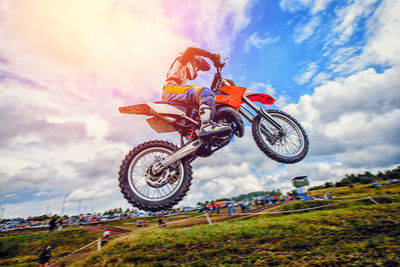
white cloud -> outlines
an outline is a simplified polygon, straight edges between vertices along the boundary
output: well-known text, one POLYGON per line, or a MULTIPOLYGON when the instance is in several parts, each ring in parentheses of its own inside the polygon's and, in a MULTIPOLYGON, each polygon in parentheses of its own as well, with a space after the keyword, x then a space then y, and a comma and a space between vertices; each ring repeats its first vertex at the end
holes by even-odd
POLYGON ((275 37, 264 37, 266 38, 259 37, 257 32, 254 32, 245 42, 244 50, 246 54, 249 51, 252 45, 253 46, 259 49, 262 49, 263 47, 276 42, 279 41, 280 37, 279 36, 275 37))
POLYGON ((353 3, 338 10, 337 9, 337 14, 336 25, 333 31, 338 37, 335 42, 338 44, 342 44, 348 41, 353 34, 355 29, 361 18, 370 15, 374 10, 374 5, 378 0, 358 0, 351 2, 353 3))
POLYGON ((327 81, 332 77, 332 74, 324 72, 321 72, 314 76, 314 78, 312 80, 312 85, 314 86, 322 84, 327 81))
MULTIPOLYGON (((71 11, 71 7, 65 6, 66 12, 53 22, 49 17, 37 22, 31 18, 55 6, 52 0, 40 0, 43 5, 33 3, 16 10, 13 1, 1 1, 0 6, 0 38, 7 41, 0 44, 0 53, 6 58, 0 58, 1 96, 0 149, 1 193, 10 197, 24 191, 25 200, 18 204, 2 204, 7 217, 35 215, 43 214, 48 206, 51 213, 59 212, 65 195, 70 192, 66 205, 67 213, 76 213, 78 205, 82 205, 81 209, 103 211, 110 208, 130 206, 120 193, 117 178, 120 162, 133 145, 154 138, 175 140, 173 135, 158 136, 147 126, 142 117, 118 114, 118 106, 155 100, 159 98, 162 83, 172 58, 188 44, 201 44, 212 50, 232 50, 236 36, 248 25, 250 1, 239 1, 227 4, 224 0, 184 4, 180 1, 172 2, 183 6, 176 10, 174 6, 164 7, 157 1, 139 4, 125 1, 95 3, 91 1, 65 1, 81 7, 76 17, 83 26, 77 31, 62 22, 71 11), (174 17, 168 20, 163 16, 167 10, 173 11, 174 17), (82 33, 85 29, 92 33, 88 36, 82 33), (40 5, 40 11, 29 5, 40 5), (183 38, 192 34, 193 39, 183 38), (112 4, 112 10, 104 3, 112 4)), ((383 1, 369 20, 370 6, 357 2, 364 10, 339 9, 338 14, 342 20, 338 19, 330 29, 336 34, 333 39, 346 41, 355 31, 360 19, 366 18, 367 38, 365 46, 342 46, 338 52, 332 54, 332 69, 346 76, 329 81, 331 74, 326 72, 317 73, 317 63, 313 62, 297 78, 300 83, 310 82, 319 85, 312 94, 302 96, 299 103, 289 105, 285 109, 302 123, 310 137, 310 152, 306 160, 294 165, 283 166, 267 158, 254 143, 250 127, 246 127, 246 134, 211 157, 193 162, 194 176, 192 188, 179 206, 256 190, 292 189, 290 178, 305 174, 315 183, 338 179, 350 172, 381 170, 396 165, 400 156, 398 145, 400 99, 398 95, 400 51, 399 21, 400 5, 398 1, 383 1), (372 64, 385 64, 388 68, 381 73, 365 68, 372 64), (350 25, 347 33, 344 25, 350 25), (323 162, 329 156, 329 163, 323 162)), ((296 28, 295 40, 299 43, 310 38, 322 24, 320 16, 331 1, 280 1, 281 7, 290 12, 305 10, 312 16, 296 28)), ((253 83, 249 89, 274 95, 276 90, 268 83, 253 83)), ((261 47, 272 41, 255 33, 249 46, 261 47)))
POLYGON ((312 17, 310 21, 306 23, 296 25, 295 29, 294 30, 294 39, 296 43, 300 43, 307 39, 314 33, 316 29, 320 24, 320 18, 318 17, 312 17))
MULTIPOLYGON (((306 128, 309 135, 311 144, 310 151, 311 155, 336 155, 338 159, 348 159, 353 154, 361 149, 365 151, 365 155, 369 160, 359 161, 362 166, 383 166, 387 164, 395 164, 400 155, 396 145, 400 140, 396 134, 400 129, 400 116, 399 109, 400 97, 396 86, 400 82, 399 67, 396 66, 380 74, 371 69, 360 72, 347 78, 339 78, 316 88, 314 93, 310 96, 302 96, 298 104, 287 106, 286 110, 300 120, 306 128), (395 145, 395 149, 388 155, 384 147, 395 145), (383 149, 377 154, 378 148, 383 149)), ((354 161, 343 161, 344 165, 350 167, 354 165, 354 161)))
POLYGON ((316 62, 312 62, 308 64, 306 70, 302 73, 297 75, 294 79, 295 82, 299 84, 304 84, 310 81, 311 79, 317 71, 318 70, 318 66, 316 62))
POLYGON ((371 18, 367 22, 367 42, 358 55, 353 55, 352 53, 348 56, 346 56, 346 49, 343 54, 340 50, 336 53, 336 57, 343 57, 343 60, 339 60, 337 64, 333 64, 332 67, 335 72, 344 73, 353 73, 361 70, 371 65, 375 65, 392 66, 400 63, 400 31, 398 30, 400 27, 400 20, 397 18, 400 11, 400 2, 387 0, 382 2, 376 10, 371 18))
POLYGON ((302 10, 309 10, 310 14, 315 14, 325 9, 327 6, 332 0, 281 0, 279 4, 280 4, 281 9, 288 12, 295 13, 302 10))
POLYGON ((260 82, 252 82, 248 88, 248 92, 256 92, 273 95, 276 93, 275 87, 274 89, 270 84, 268 84, 260 82))
MULTIPOLYGON (((26 189, 34 190, 25 194, 20 204, 2 204, 7 209, 6 216, 22 216, 43 214, 46 206, 60 206, 64 196, 69 193, 66 208, 72 207, 82 200, 82 205, 99 207, 103 209, 130 206, 119 191, 117 176, 122 159, 132 146, 156 137, 176 141, 176 134, 157 135, 145 122, 144 117, 121 114, 117 111, 119 106, 159 100, 166 73, 174 57, 190 44, 218 50, 230 51, 237 34, 251 21, 247 14, 251 1, 238 1, 228 4, 224 1, 204 1, 184 5, 178 0, 173 8, 172 2, 157 1, 134 3, 125 0, 83 1, 74 0, 64 1, 39 0, 35 2, 5 0, 0 3, 0 38, 8 41, 0 43, 0 94, 2 101, 0 112, 3 118, 0 123, 0 164, 2 177, 0 186, 2 194, 14 194, 26 189), (166 16, 170 7, 174 9, 173 16, 166 16), (197 36, 187 36, 192 30, 197 36), (39 201, 38 198, 50 198, 46 201, 39 201), (192 23, 186 23, 188 14, 192 23)), ((72 214, 76 209, 66 210, 72 214)))
POLYGON ((250 21, 249 9, 253 2, 249 0, 240 0, 227 2, 223 0, 207 0, 194 2, 174 0, 165 4, 166 13, 174 15, 170 17, 175 21, 175 27, 186 34, 190 33, 192 39, 195 43, 212 51, 215 51, 225 55, 229 55, 233 47, 233 43, 238 33, 248 25, 250 21))

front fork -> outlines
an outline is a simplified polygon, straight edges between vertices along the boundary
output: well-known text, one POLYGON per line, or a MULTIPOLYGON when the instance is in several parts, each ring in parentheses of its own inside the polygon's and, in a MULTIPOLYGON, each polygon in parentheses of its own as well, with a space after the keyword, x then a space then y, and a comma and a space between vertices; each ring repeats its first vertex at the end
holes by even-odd
MULTIPOLYGON (((242 99, 251 109, 257 113, 255 117, 249 110, 242 106, 239 110, 239 113, 243 116, 251 123, 257 115, 259 114, 266 120, 275 128, 277 129, 279 133, 283 136, 285 132, 282 126, 275 121, 265 110, 261 108, 256 105, 249 99, 244 95, 243 95, 242 99)), ((261 129, 262 129, 264 133, 269 131, 264 127, 266 126, 261 125, 261 129)))

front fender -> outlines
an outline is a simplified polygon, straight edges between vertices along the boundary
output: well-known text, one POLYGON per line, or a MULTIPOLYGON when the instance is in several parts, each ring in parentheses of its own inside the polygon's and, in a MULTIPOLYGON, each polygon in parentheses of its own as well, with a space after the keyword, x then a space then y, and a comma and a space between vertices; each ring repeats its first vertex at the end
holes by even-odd
MULTIPOLYGON (((271 96, 266 94, 258 93, 253 93, 249 92, 251 93, 245 93, 245 96, 250 100, 253 102, 259 102, 263 104, 270 105, 272 105, 275 101, 275 99, 271 96)), ((243 104, 243 99, 242 102, 243 104)))

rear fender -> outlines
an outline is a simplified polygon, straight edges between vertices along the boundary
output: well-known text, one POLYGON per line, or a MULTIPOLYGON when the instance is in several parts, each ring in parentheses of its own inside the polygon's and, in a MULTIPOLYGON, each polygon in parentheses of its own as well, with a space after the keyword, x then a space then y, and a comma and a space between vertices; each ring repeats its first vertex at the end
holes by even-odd
POLYGON ((132 105, 130 106, 120 107, 119 110, 122 113, 131 114, 135 114, 149 116, 154 116, 146 120, 149 125, 150 125, 152 129, 159 133, 171 132, 176 131, 175 127, 173 126, 177 119, 178 116, 184 118, 186 114, 177 108, 173 106, 167 104, 161 103, 145 103, 147 104, 132 105))
MULTIPOLYGON (((272 105, 275 101, 275 100, 272 96, 265 94, 257 93, 253 93, 249 92, 251 93, 245 93, 245 95, 247 98, 253 102, 259 102, 263 104, 270 105, 272 105)), ((242 102, 243 104, 243 101, 242 102)))
POLYGON ((167 114, 181 117, 185 117, 185 113, 177 108, 171 105, 163 103, 145 103, 147 104, 132 105, 130 106, 120 107, 119 110, 122 113, 130 114, 134 114, 150 116, 154 115, 157 116, 157 114, 162 114, 167 115, 167 114))
POLYGON ((122 113, 130 114, 134 114, 150 116, 152 115, 150 107, 146 104, 141 104, 137 105, 134 105, 122 107, 119 107, 119 111, 122 113))

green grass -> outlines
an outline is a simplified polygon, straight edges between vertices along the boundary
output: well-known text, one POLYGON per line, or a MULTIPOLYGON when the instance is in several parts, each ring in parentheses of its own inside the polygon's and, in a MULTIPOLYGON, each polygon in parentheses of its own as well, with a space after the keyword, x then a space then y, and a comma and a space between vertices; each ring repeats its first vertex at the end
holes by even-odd
MULTIPOLYGON (((75 266, 203 266, 267 266, 280 265, 303 266, 340 266, 344 265, 367 266, 399 266, 400 196, 392 196, 400 191, 400 184, 384 185, 379 188, 367 188, 367 185, 355 184, 355 187, 332 187, 334 200, 324 201, 288 202, 267 211, 288 211, 344 202, 347 203, 316 210, 286 214, 258 215, 229 222, 185 228, 174 228, 181 224, 186 224, 196 221, 205 221, 204 217, 195 218, 163 228, 144 230, 135 226, 136 219, 106 222, 107 224, 127 229, 140 231, 113 240, 99 252, 95 253, 95 245, 82 255, 75 255, 61 264, 68 265, 79 259, 75 266), (346 201, 371 195, 381 204, 375 205, 371 200, 346 201), (387 197, 376 196, 393 194, 387 197)), ((49 233, 19 230, 11 233, 16 236, 0 237, 0 266, 37 266, 40 251, 45 244, 49 243, 53 246, 51 262, 66 255, 95 240, 99 236, 87 232, 84 227, 76 229, 72 227, 62 232, 49 233)), ((199 216, 197 212, 168 216, 168 222, 185 219, 181 216, 199 216)), ((147 220, 149 226, 157 225, 157 218, 139 218, 147 220)), ((328 189, 323 189, 310 192, 314 195, 323 195, 328 189)), ((215 214, 211 214, 212 219, 220 217, 215 214)))
POLYGON ((80 229, 74 229, 72 230, 65 230, 60 232, 46 233, 41 233, 26 235, 4 237, 0 237, 0 266, 38 266, 38 259, 42 249, 47 244, 51 244, 52 248, 52 254, 51 261, 64 256, 95 240, 99 236, 80 229))
POLYGON ((371 184, 363 184, 357 183, 353 184, 353 187, 346 186, 342 187, 333 187, 322 189, 310 191, 309 190, 310 196, 316 196, 318 195, 323 196, 330 189, 334 198, 357 198, 369 196, 389 194, 396 194, 400 193, 400 184, 392 184, 388 185, 384 184, 388 181, 380 181, 376 181, 377 182, 382 183, 382 186, 377 188, 371 188, 367 187, 371 184))
POLYGON ((298 214, 271 216, 265 215, 254 218, 210 225, 204 225, 179 229, 154 229, 139 232, 113 240, 99 252, 80 262, 75 263, 74 266, 177 266, 228 266, 233 265, 252 266, 257 265, 261 266, 284 265, 296 266, 373 265, 397 265, 400 261, 400 203, 392 203, 375 205, 367 203, 353 203, 352 206, 327 210, 321 210, 298 214))

